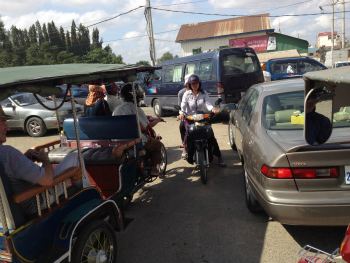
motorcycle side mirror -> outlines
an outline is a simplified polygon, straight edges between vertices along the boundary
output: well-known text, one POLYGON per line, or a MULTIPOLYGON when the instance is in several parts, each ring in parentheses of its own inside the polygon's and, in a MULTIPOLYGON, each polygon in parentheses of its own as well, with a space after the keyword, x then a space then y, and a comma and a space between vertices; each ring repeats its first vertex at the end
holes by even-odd
POLYGON ((333 102, 334 92, 326 87, 319 87, 310 90, 307 95, 305 101, 304 107, 305 111, 304 113, 305 123, 304 135, 305 139, 308 144, 313 145, 324 144, 330 137, 332 133, 333 125, 333 102))

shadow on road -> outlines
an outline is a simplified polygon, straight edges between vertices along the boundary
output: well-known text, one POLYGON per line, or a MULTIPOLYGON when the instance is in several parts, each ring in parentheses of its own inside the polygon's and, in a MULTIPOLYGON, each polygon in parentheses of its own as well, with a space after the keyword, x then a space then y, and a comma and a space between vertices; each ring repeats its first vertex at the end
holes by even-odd
POLYGON ((259 262, 262 252, 267 224, 267 216, 255 216, 249 213, 245 206, 242 170, 233 159, 233 155, 223 152, 229 167, 223 168, 213 164, 208 172, 209 180, 207 185, 202 184, 198 173, 184 161, 179 159, 180 148, 170 147, 168 151, 169 160, 174 163, 164 178, 159 179, 154 183, 143 188, 134 199, 132 204, 126 214, 135 219, 128 227, 125 232, 120 233, 119 251, 118 262, 122 263, 139 262, 149 263, 202 262, 222 263, 229 262, 259 262))
POLYGON ((327 252, 333 252, 337 248, 339 248, 343 239, 345 235, 346 227, 323 227, 301 226, 284 226, 289 233, 301 247, 306 245, 310 245, 317 248, 327 252))

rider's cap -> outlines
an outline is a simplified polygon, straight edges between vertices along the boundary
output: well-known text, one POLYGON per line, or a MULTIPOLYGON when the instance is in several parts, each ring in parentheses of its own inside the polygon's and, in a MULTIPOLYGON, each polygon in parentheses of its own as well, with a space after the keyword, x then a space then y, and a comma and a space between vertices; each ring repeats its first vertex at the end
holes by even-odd
POLYGON ((198 76, 194 74, 193 74, 189 77, 188 81, 190 84, 199 83, 199 81, 200 81, 198 76))
POLYGON ((1 106, 0 104, 0 119, 2 120, 6 120, 11 119, 11 116, 7 115, 6 115, 1 106))

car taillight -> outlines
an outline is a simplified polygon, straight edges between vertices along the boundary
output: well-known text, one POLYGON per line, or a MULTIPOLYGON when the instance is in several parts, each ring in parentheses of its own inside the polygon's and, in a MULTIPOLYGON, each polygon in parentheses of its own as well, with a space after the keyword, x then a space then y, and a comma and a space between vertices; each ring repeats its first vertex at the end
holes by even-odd
POLYGON ((270 178, 281 179, 289 179, 293 178, 292 176, 292 172, 290 168, 276 168, 268 167, 267 165, 263 165, 261 168, 261 173, 270 178))
POLYGON ((338 169, 336 168, 293 168, 292 170, 294 178, 301 179, 308 179, 331 178, 335 178, 339 176, 338 169))
POLYGON ((339 176, 339 173, 337 168, 296 168, 277 167, 279 168, 270 167, 264 164, 261 168, 261 173, 266 176, 270 178, 281 179, 289 179, 293 178, 300 179, 310 179, 331 178, 335 178, 339 176))
POLYGON ((218 95, 220 95, 224 93, 224 86, 222 82, 217 82, 216 85, 218 95))

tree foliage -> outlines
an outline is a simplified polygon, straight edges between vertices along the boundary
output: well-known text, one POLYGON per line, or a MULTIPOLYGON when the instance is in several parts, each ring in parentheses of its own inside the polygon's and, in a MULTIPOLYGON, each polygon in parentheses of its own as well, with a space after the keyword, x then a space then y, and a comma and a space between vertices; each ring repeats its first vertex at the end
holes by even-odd
POLYGON ((157 64, 159 64, 165 61, 169 60, 174 59, 174 58, 173 54, 169 52, 165 52, 157 61, 157 64))
POLYGON ((69 63, 123 63, 123 59, 121 55, 115 55, 109 46, 102 47, 103 43, 99 36, 99 30, 96 28, 93 29, 91 39, 89 29, 85 27, 81 24, 77 26, 73 20, 69 31, 65 31, 62 25, 58 28, 53 21, 46 24, 42 24, 38 21, 26 29, 20 29, 15 26, 11 26, 10 30, 6 30, 2 21, 0 19, 0 67, 4 67, 28 65, 62 64, 69 63))

